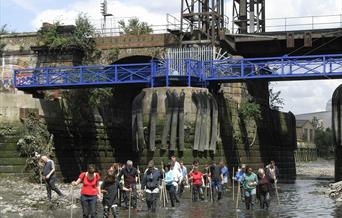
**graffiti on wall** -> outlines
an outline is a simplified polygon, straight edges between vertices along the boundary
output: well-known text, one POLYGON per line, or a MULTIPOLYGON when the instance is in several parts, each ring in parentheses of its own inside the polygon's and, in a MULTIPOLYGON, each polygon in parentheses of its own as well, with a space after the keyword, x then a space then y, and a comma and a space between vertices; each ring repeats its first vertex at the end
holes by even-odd
POLYGON ((2 57, 1 59, 0 72, 0 92, 13 93, 15 93, 16 90, 15 89, 13 77, 13 73, 15 69, 20 69, 29 67, 28 66, 28 64, 21 62, 16 58, 12 56, 8 57, 2 57))

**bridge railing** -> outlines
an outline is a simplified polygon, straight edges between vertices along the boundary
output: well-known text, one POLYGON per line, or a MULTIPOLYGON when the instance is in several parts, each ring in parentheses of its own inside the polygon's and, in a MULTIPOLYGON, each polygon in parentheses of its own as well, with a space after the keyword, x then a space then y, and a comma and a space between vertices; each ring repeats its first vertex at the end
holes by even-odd
POLYGON ((257 79, 266 79, 275 80, 301 78, 301 79, 317 78, 328 78, 331 76, 342 76, 342 55, 319 55, 315 56, 289 56, 265 58, 249 58, 235 59, 219 60, 207 61, 203 63, 203 79, 208 81, 217 80, 234 80, 257 79))
POLYGON ((151 73, 153 69, 153 63, 144 63, 140 64, 120 64, 104 66, 87 66, 65 67, 54 67, 26 69, 14 70, 14 83, 17 88, 42 87, 80 86, 95 85, 117 84, 132 83, 150 83, 151 79, 151 73))
MULTIPOLYGON (((167 59, 163 60, 154 62, 156 67, 155 73, 153 75, 153 79, 162 79, 165 83, 166 87, 170 85, 170 82, 174 81, 183 83, 185 82, 190 87, 192 81, 197 79, 197 82, 202 81, 202 76, 203 78, 202 71, 202 61, 190 59, 167 59)), ((154 81, 151 82, 154 84, 154 81)))
POLYGON ((66 67, 23 69, 15 70, 14 77, 14 83, 17 88, 26 89, 34 88, 37 89, 47 89, 67 87, 112 85, 119 84, 144 84, 151 87, 158 86, 168 86, 172 84, 181 85, 203 85, 210 81, 221 81, 226 82, 241 81, 255 79, 278 80, 294 80, 313 79, 336 78, 342 78, 342 54, 337 55, 295 56, 272 57, 266 58, 247 58, 204 61, 188 59, 167 59, 159 61, 152 61, 149 63, 127 64, 118 64, 106 66, 86 66, 66 67))
POLYGON ((293 17, 277 18, 270 18, 266 19, 266 32, 290 31, 299 30, 304 30, 325 29, 338 28, 342 28, 342 14, 337 14, 333 15, 310 16, 293 17))

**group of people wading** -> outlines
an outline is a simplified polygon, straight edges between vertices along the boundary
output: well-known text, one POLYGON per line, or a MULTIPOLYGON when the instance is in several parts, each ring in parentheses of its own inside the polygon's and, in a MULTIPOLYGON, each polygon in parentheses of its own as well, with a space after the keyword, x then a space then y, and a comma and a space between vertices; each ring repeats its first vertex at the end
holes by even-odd
MULTIPOLYGON (((128 209, 130 214, 131 208, 137 211, 137 200, 140 196, 139 193, 144 193, 148 211, 152 213, 156 212, 159 198, 165 208, 169 202, 172 208, 179 202, 186 187, 190 187, 191 198, 193 202, 201 200, 220 201, 222 198, 222 193, 228 189, 228 182, 229 172, 227 167, 222 160, 217 166, 215 162, 201 166, 197 160, 193 162, 192 169, 188 172, 182 161, 178 162, 175 156, 172 156, 169 163, 164 166, 162 162, 162 169, 156 168, 153 160, 149 161, 147 168, 144 172, 140 172, 139 168, 135 168, 132 161, 128 160, 125 165, 114 163, 107 171, 105 177, 101 180, 100 174, 96 172, 94 164, 88 165, 87 171, 80 174, 76 181, 71 182, 74 187, 82 183, 81 193, 80 199, 83 213, 83 217, 96 217, 96 201, 102 197, 103 211, 103 217, 119 216, 119 206, 128 209)), ((279 173, 274 161, 272 161, 264 169, 260 168, 256 175, 251 168, 245 165, 241 165, 233 177, 233 181, 236 181, 238 185, 238 194, 245 203, 246 209, 250 209, 254 207, 256 198, 258 198, 260 203, 260 207, 264 209, 269 207, 270 193, 276 184, 279 173)), ((41 156, 41 161, 45 163, 43 173, 46 182, 46 186, 49 200, 51 200, 51 190, 54 190, 59 196, 64 196, 55 185, 55 169, 54 162, 45 156, 41 156)))

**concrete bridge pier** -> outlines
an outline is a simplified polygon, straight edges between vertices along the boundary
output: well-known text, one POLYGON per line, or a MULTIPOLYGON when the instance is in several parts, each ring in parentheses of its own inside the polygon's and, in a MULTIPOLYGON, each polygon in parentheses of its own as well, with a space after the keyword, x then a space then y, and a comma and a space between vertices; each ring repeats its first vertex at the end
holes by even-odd
POLYGON ((333 136, 333 140, 335 147, 335 181, 339 181, 342 180, 342 128, 342 113, 341 115, 342 109, 342 85, 338 86, 340 87, 337 87, 333 94, 332 101, 332 118, 333 136))

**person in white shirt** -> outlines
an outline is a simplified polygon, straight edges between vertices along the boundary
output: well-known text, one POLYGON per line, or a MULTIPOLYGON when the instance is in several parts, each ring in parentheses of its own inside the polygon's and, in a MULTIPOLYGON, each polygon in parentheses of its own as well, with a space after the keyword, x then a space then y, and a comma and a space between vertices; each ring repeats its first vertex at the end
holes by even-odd
POLYGON ((171 164, 175 166, 173 167, 178 170, 180 172, 181 172, 181 168, 180 164, 177 160, 175 156, 173 156, 175 155, 171 156, 171 164))
POLYGON ((178 168, 175 167, 175 163, 173 161, 171 164, 171 169, 174 179, 173 185, 175 186, 176 194, 175 199, 177 203, 180 203, 178 194, 179 184, 182 180, 182 175, 178 168))
POLYGON ((180 166, 182 177, 182 179, 179 184, 178 194, 180 198, 182 194, 184 192, 184 188, 188 183, 188 178, 186 165, 185 167, 183 161, 180 161, 180 166))

